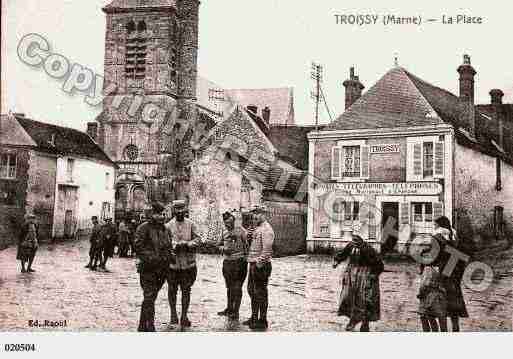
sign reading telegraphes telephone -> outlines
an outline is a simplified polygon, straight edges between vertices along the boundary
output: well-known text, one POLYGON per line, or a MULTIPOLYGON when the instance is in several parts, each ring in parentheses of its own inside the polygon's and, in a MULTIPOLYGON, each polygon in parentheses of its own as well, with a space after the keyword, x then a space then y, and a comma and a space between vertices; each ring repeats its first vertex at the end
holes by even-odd
POLYGON ((334 192, 343 195, 425 195, 427 196, 440 194, 443 190, 442 184, 435 182, 407 182, 405 183, 327 183, 319 185, 316 190, 319 194, 323 194, 327 192, 334 192))
POLYGON ((399 144, 379 144, 377 145, 371 145, 369 149, 371 155, 372 154, 379 154, 396 153, 400 153, 400 149, 401 145, 399 144))

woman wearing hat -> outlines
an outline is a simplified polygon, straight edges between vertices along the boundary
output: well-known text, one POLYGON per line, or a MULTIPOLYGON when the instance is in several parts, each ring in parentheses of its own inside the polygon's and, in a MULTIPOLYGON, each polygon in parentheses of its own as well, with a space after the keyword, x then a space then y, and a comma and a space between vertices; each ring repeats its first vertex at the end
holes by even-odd
POLYGON ((224 255, 223 267, 222 271, 224 276, 227 289, 227 305, 226 309, 218 313, 218 315, 227 316, 231 319, 236 320, 239 318, 239 311, 242 299, 243 292, 242 288, 247 274, 247 257, 248 248, 247 233, 245 229, 240 225, 235 224, 236 219, 233 212, 224 212, 223 217, 224 227, 221 239, 218 244, 224 255))
POLYGON ((341 251, 337 252, 334 258, 333 268, 335 268, 343 261, 350 260, 342 276, 342 285, 339 304, 338 315, 348 317, 350 320, 345 330, 352 331, 358 323, 361 323, 360 331, 364 332, 369 331, 369 322, 380 320, 380 296, 379 277, 384 269, 384 265, 378 253, 358 235, 352 234, 352 241, 345 246, 341 251))
POLYGON ((35 215, 30 214, 27 215, 19 237, 18 243, 17 254, 17 259, 21 261, 21 273, 29 272, 30 273, 35 271, 32 267, 36 252, 38 248, 38 229, 35 215), (28 261, 27 269, 24 267, 28 261))
POLYGON ((434 222, 434 230, 432 238, 438 245, 440 249, 438 258, 436 258, 434 264, 437 265, 441 274, 441 284, 446 296, 446 316, 450 318, 453 332, 458 332, 460 329, 459 322, 459 318, 465 318, 469 317, 466 307, 461 288, 461 283, 463 275, 465 271, 465 262, 459 260, 451 273, 445 273, 445 269, 452 255, 444 248, 448 246, 458 248, 458 241, 455 232, 452 228, 450 220, 444 216, 438 218, 434 222))

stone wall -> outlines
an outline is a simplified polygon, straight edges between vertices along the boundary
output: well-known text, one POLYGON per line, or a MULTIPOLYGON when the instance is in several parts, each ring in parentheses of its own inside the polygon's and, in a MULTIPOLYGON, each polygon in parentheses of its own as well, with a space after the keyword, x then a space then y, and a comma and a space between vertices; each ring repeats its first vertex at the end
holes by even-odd
POLYGON ((484 154, 469 148, 457 144, 455 158, 455 216, 457 220, 457 228, 460 236, 464 239, 473 239, 476 245, 486 245, 495 239, 494 226, 494 207, 499 206, 504 207, 504 216, 506 232, 511 236, 513 232, 513 167, 503 162, 501 167, 502 173, 502 188, 499 192, 496 188, 496 158, 484 154))
POLYGON ((2 147, 0 151, 10 153, 15 153, 17 157, 16 179, 0 179, 0 192, 5 194, 9 197, 0 201, 0 250, 16 242, 18 234, 18 230, 23 222, 25 211, 25 205, 29 159, 30 154, 28 150, 2 147))

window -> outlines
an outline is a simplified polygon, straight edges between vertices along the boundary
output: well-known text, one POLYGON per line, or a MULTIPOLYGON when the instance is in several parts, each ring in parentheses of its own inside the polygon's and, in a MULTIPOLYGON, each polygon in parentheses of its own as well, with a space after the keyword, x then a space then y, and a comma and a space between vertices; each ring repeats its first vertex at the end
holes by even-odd
POLYGON ((369 159, 370 155, 369 150, 369 146, 365 145, 365 140, 358 140, 354 141, 340 141, 337 146, 332 147, 331 169, 332 179, 336 180, 347 179, 349 182, 352 179, 365 179, 369 178, 369 159))
POLYGON ((416 181, 431 180, 444 177, 445 149, 445 142, 441 141, 439 136, 429 136, 427 137, 408 138, 407 141, 408 145, 407 164, 407 181, 416 181))
POLYGON ((109 190, 110 188, 110 174, 108 171, 105 176, 106 184, 106 189, 109 190))
POLYGON ((146 31, 147 27, 145 21, 140 21, 137 25, 131 20, 126 26, 127 34, 125 58, 125 70, 127 78, 133 80, 144 80, 146 73, 147 41, 146 31))
POLYGON ((433 171, 434 156, 433 147, 433 142, 424 142, 423 145, 423 159, 424 163, 423 170, 423 177, 426 178, 433 177, 434 172, 433 171))
POLYGON ((110 214, 111 210, 110 203, 108 202, 103 202, 102 205, 101 219, 104 220, 107 218, 110 218, 110 214))
POLYGON ((494 209, 494 228, 495 234, 497 238, 502 238, 504 235, 504 208, 500 206, 496 206, 494 209))
POLYGON ((431 202, 412 202, 412 221, 414 228, 414 233, 428 233, 432 232, 433 228, 433 206, 431 202))
POLYGON ((15 179, 16 177, 17 158, 15 154, 2 154, 1 158, 0 167, 0 178, 15 179))
POLYGON ((359 220, 360 206, 359 202, 341 201, 337 201, 333 203, 333 213, 332 217, 337 218, 343 219, 346 221, 359 220))
POLYGON ((499 157, 497 157, 496 162, 496 189, 497 191, 501 191, 502 190, 502 186, 501 163, 501 158, 499 157))
POLYGON ((344 155, 343 172, 342 177, 360 177, 360 146, 347 146, 343 148, 343 157, 344 155))
POLYGON ((73 182, 73 175, 75 163, 75 160, 73 159, 67 159, 67 181, 69 182, 73 182))

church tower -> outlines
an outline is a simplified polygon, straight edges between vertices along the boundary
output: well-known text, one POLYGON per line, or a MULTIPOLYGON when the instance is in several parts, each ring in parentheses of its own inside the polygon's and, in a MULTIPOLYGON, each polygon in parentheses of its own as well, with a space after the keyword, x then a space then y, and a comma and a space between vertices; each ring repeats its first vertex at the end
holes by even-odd
POLYGON ((191 156, 187 147, 182 143, 178 149, 173 133, 174 127, 166 128, 167 124, 175 124, 177 119, 194 122, 196 118, 196 96, 199 0, 114 0, 103 8, 106 18, 104 89, 106 94, 102 112, 97 119, 99 123, 98 142, 109 156, 119 165, 119 173, 117 186, 120 199, 116 205, 118 212, 139 212, 153 200, 168 202, 179 196, 185 189, 183 183, 187 181, 187 164, 191 156))

